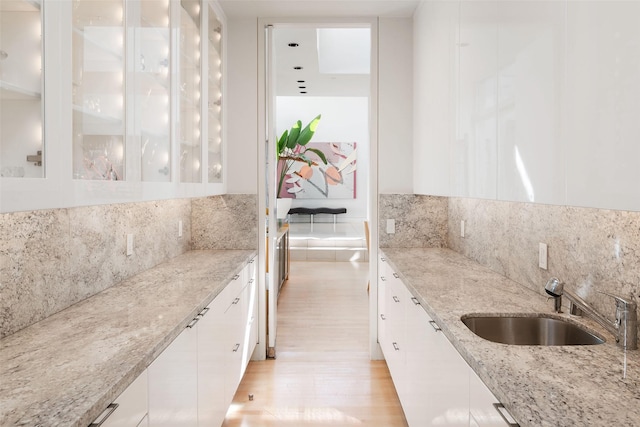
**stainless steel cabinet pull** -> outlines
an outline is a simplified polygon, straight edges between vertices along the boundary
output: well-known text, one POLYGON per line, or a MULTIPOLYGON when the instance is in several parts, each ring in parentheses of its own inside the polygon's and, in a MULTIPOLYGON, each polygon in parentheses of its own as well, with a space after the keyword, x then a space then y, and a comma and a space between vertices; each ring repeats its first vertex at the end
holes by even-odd
POLYGON ((380 277, 381 281, 386 281, 386 278, 383 276, 380 277))
POLYGON ((420 303, 416 297, 412 297, 411 299, 414 303, 416 305, 420 305, 420 303))
POLYGON ((509 427, 519 427, 519 425, 512 417, 502 403, 494 403, 493 405, 494 407, 509 427))
POLYGON ((192 320, 187 326, 187 328, 193 328, 195 325, 200 319, 200 317, 197 317, 193 319, 192 320))
POLYGON ((236 280, 240 278, 238 277, 240 277, 237 273, 233 278, 232 280, 236 280))
POLYGON ((111 415, 118 407, 120 405, 117 403, 111 403, 95 421, 88 426, 89 427, 100 427, 111 415))
POLYGON ((386 320, 386 318, 384 314, 380 314, 380 317, 382 320, 386 320))
POLYGON ((379 259, 383 262, 386 262, 386 258, 382 257, 379 259))
POLYGON ((393 275, 395 278, 399 279, 399 275, 398 274, 394 272, 393 275))
POLYGON ((199 316, 204 316, 210 309, 209 307, 205 307, 199 314, 199 316))
POLYGON ((240 346, 240 345, 238 342, 234 347, 233 352, 237 352, 240 346))
POLYGON ((398 297, 397 296, 393 296, 393 300, 397 303, 401 302, 400 301, 398 297))
POLYGON ((238 297, 234 299, 232 303, 233 304, 235 305, 236 304, 240 301, 240 297, 239 299, 238 297))
POLYGON ((250 264, 254 263, 255 259, 254 257, 253 259, 252 259, 249 261, 247 262, 250 264))
POLYGON ((400 350, 399 347, 396 342, 392 342, 394 343, 392 344, 395 350, 398 351, 400 350))
POLYGON ((433 328, 435 332, 441 331, 441 329, 437 324, 435 321, 431 320, 430 319, 429 323, 433 328))

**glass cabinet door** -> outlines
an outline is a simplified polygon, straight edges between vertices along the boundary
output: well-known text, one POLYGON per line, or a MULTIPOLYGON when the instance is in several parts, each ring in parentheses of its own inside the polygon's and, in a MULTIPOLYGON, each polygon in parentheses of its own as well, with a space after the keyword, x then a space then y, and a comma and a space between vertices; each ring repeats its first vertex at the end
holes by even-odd
POLYGON ((222 125, 222 25, 214 10, 209 8, 208 37, 209 66, 208 77, 208 183, 223 183, 223 177, 222 125))
POLYGON ((201 9, 201 2, 197 0, 180 0, 180 26, 179 30, 180 58, 179 82, 180 86, 179 136, 180 140, 180 182, 202 182, 202 173, 201 169, 202 159, 201 126, 201 9))
POLYGON ((124 113, 125 37, 123 0, 73 0, 72 82, 73 86, 73 177, 78 179, 99 180, 125 180, 125 118, 124 113))
POLYGON ((40 0, 0 0, 0 177, 18 177, 39 178, 44 177, 43 156, 43 74, 43 31, 42 8, 40 0))
POLYGON ((141 181, 167 182, 171 180, 171 166, 170 113, 170 19, 169 0, 142 0, 137 2, 139 6, 135 29, 134 51, 135 73, 135 95, 133 119, 135 137, 140 141, 141 157, 141 181))

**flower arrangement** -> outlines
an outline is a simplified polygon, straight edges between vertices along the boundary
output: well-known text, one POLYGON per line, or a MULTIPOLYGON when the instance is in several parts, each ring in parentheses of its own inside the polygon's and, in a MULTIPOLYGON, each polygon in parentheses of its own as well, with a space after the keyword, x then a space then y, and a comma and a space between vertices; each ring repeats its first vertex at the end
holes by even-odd
POLYGON ((318 115, 306 126, 302 129, 302 123, 299 119, 290 130, 285 130, 277 142, 278 170, 279 177, 277 191, 277 197, 280 197, 286 177, 297 162, 302 162, 306 164, 293 173, 304 179, 309 179, 313 174, 313 169, 310 167, 318 165, 305 154, 311 152, 317 155, 324 164, 328 164, 325 154, 320 150, 316 148, 307 147, 315 132, 322 115, 318 115))

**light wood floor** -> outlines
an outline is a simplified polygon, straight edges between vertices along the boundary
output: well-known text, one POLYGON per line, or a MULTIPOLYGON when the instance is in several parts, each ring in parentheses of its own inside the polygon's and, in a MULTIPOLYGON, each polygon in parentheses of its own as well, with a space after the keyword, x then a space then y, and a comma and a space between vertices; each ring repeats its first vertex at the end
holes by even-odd
POLYGON ((368 345, 368 296, 366 291, 368 276, 368 264, 343 262, 292 262, 289 281, 283 287, 278 306, 278 334, 276 348, 276 359, 250 363, 225 420, 224 427, 291 426, 378 426, 382 427, 407 426, 385 362, 369 360, 368 345), (253 401, 249 401, 249 394, 253 395, 253 401))

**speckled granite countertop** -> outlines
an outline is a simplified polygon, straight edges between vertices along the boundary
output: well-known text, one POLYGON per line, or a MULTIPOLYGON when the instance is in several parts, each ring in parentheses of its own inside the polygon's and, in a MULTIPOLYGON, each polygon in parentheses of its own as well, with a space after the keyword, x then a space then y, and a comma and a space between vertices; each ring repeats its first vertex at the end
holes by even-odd
POLYGON ((382 249, 387 261, 466 360, 523 427, 534 426, 640 426, 640 350, 624 351, 616 346, 613 337, 597 324, 587 319, 577 317, 577 321, 607 339, 606 344, 591 346, 561 346, 553 347, 505 345, 487 341, 473 334, 460 320, 461 315, 472 313, 552 313, 553 303, 542 295, 543 290, 538 294, 450 250, 444 249, 382 249))
POLYGON ((256 253, 250 250, 190 251, 189 252, 135 276, 96 295, 16 333, 0 340, 0 426, 75 426, 86 427, 156 358, 200 311, 218 294, 256 253))

